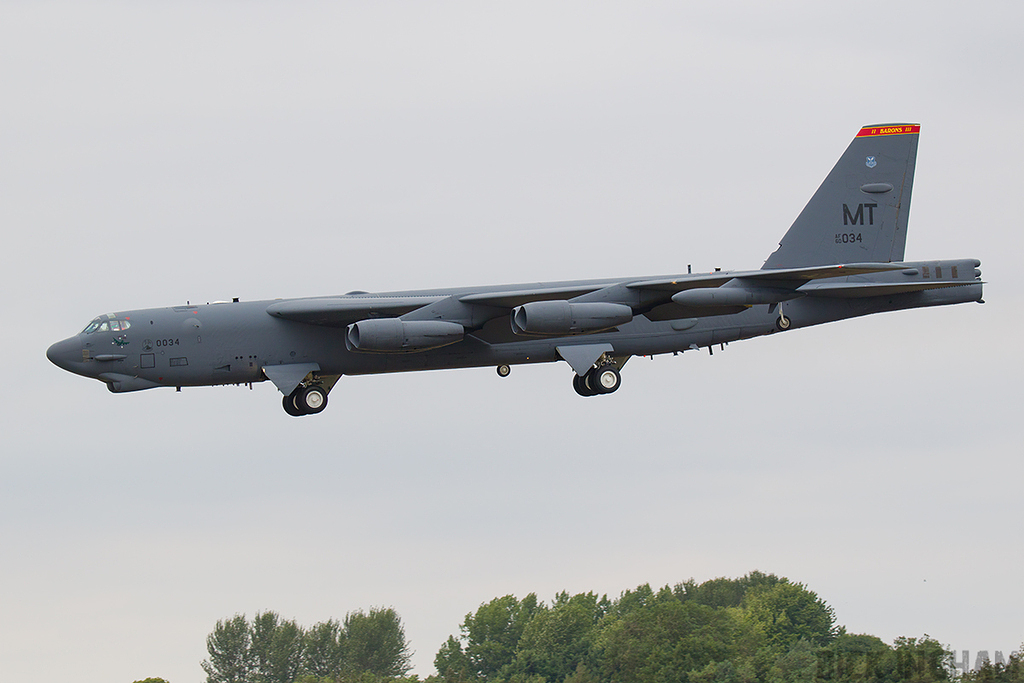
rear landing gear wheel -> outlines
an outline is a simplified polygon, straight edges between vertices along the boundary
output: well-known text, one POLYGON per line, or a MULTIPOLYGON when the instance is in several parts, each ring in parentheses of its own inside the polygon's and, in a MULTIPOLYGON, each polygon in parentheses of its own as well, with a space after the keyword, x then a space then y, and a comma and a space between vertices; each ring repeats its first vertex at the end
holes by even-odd
POLYGON ((299 390, 295 397, 294 401, 297 408, 304 414, 316 414, 321 412, 326 408, 327 402, 327 392, 320 386, 316 385, 312 385, 299 390))
POLYGON ((591 390, 586 381, 586 376, 574 375, 572 382, 574 390, 581 396, 588 397, 596 395, 595 391, 591 390))
POLYGON ((294 392, 293 394, 284 396, 282 402, 283 408, 287 414, 293 417, 298 417, 304 414, 295 406, 294 399, 294 392))
POLYGON ((614 393, 621 385, 621 378, 618 369, 613 365, 605 365, 592 369, 588 374, 588 383, 597 393, 604 394, 614 393))
POLYGON ((327 392, 322 386, 316 385, 305 386, 299 386, 289 395, 284 397, 282 403, 284 409, 287 414, 294 417, 298 417, 322 412, 327 404, 327 392))

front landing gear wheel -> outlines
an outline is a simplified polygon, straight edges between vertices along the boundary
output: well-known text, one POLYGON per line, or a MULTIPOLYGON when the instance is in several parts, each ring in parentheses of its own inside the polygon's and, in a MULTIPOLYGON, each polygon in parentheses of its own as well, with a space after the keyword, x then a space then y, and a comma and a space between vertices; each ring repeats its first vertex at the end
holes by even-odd
POLYGON ((510 366, 506 364, 498 365, 496 369, 498 375, 503 378, 509 376, 511 372, 510 366))
POLYGON ((585 378, 574 374, 572 382, 574 390, 581 396, 588 397, 594 396, 597 392, 591 390, 587 383, 585 378))
POLYGON ((612 393, 620 387, 621 383, 621 378, 618 369, 613 365, 606 365, 592 369, 589 373, 588 383, 597 393, 604 394, 612 393))
POLYGON ((316 414, 321 412, 326 408, 327 402, 327 392, 320 386, 316 385, 312 385, 299 390, 295 397, 294 401, 297 408, 304 414, 316 414))

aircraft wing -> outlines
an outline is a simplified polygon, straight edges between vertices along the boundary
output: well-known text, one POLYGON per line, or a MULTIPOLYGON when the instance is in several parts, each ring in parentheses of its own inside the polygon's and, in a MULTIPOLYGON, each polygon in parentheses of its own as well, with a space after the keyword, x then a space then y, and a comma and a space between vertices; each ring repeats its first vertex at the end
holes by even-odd
POLYGON ((835 287, 809 290, 807 284, 817 280, 904 269, 905 265, 880 263, 861 263, 810 267, 705 273, 658 279, 519 285, 506 289, 492 287, 476 292, 403 293, 392 295, 361 294, 277 301, 266 308, 267 313, 278 318, 309 324, 343 327, 369 319, 402 317, 407 320, 429 319, 455 322, 469 328, 478 328, 488 320, 503 315, 505 311, 533 302, 556 301, 616 301, 631 306, 635 312, 649 313, 655 308, 659 308, 652 320, 717 314, 713 309, 783 301, 805 295, 836 296, 871 296, 857 293, 863 285, 837 283, 835 287))
POLYGON ((814 283, 800 287, 798 291, 809 296, 813 296, 837 298, 857 298, 892 295, 976 284, 975 282, 955 281, 932 281, 930 282, 886 283, 814 283))
POLYGON ((905 269, 906 265, 889 263, 855 263, 846 264, 780 269, 765 269, 750 271, 736 271, 680 276, 676 278, 655 280, 642 280, 627 284, 630 289, 653 290, 672 292, 679 292, 689 289, 719 287, 732 280, 739 279, 753 283, 780 286, 784 283, 789 283, 794 289, 809 281, 818 279, 850 276, 905 269))
POLYGON ((446 297, 434 295, 387 296, 347 296, 284 300, 271 304, 266 310, 268 314, 280 318, 310 324, 341 327, 369 318, 380 318, 397 317, 431 304, 446 297))
POLYGON ((491 288, 487 291, 457 295, 438 293, 388 295, 352 295, 284 300, 273 303, 266 310, 268 314, 283 319, 315 325, 342 327, 368 319, 401 317, 416 311, 436 319, 452 320, 471 327, 479 326, 487 319, 499 314, 497 309, 510 309, 527 302, 569 299, 601 289, 605 284, 593 283, 555 286, 538 285, 529 289, 519 285, 514 289, 491 288), (475 310, 475 315, 464 313, 468 309, 475 310))
POLYGON ((523 304, 538 301, 565 300, 571 299, 603 289, 605 285, 601 284, 579 285, 560 287, 546 287, 540 286, 534 289, 524 289, 467 294, 459 297, 459 301, 463 303, 510 309, 523 304))
MULTIPOLYGON (((747 271, 717 272, 706 274, 679 276, 678 278, 636 281, 628 284, 627 288, 636 292, 642 305, 634 307, 634 311, 644 313, 650 320, 666 320, 737 313, 752 305, 779 303, 807 295, 809 286, 816 281, 890 271, 906 270, 906 265, 889 263, 853 263, 833 265, 747 271)), ((845 286, 849 291, 858 285, 839 283, 837 287, 845 286)), ((822 289, 821 296, 827 296, 822 289)))

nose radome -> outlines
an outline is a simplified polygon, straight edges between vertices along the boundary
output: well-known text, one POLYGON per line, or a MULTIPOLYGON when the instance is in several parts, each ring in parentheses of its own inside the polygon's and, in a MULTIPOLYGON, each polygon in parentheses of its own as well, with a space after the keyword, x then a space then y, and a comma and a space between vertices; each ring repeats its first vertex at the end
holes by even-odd
POLYGON ((72 365, 76 360, 81 361, 81 346, 78 337, 73 337, 55 343, 48 348, 46 354, 47 358, 53 363, 64 370, 72 371, 72 365))

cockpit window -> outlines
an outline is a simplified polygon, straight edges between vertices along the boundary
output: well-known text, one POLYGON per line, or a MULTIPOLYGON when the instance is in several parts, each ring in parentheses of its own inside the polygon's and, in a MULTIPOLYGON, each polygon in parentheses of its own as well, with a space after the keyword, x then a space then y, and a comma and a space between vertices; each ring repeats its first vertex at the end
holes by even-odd
POLYGON ((90 334, 95 332, 124 331, 130 329, 130 322, 127 320, 107 320, 95 319, 83 330, 82 334, 90 334))

